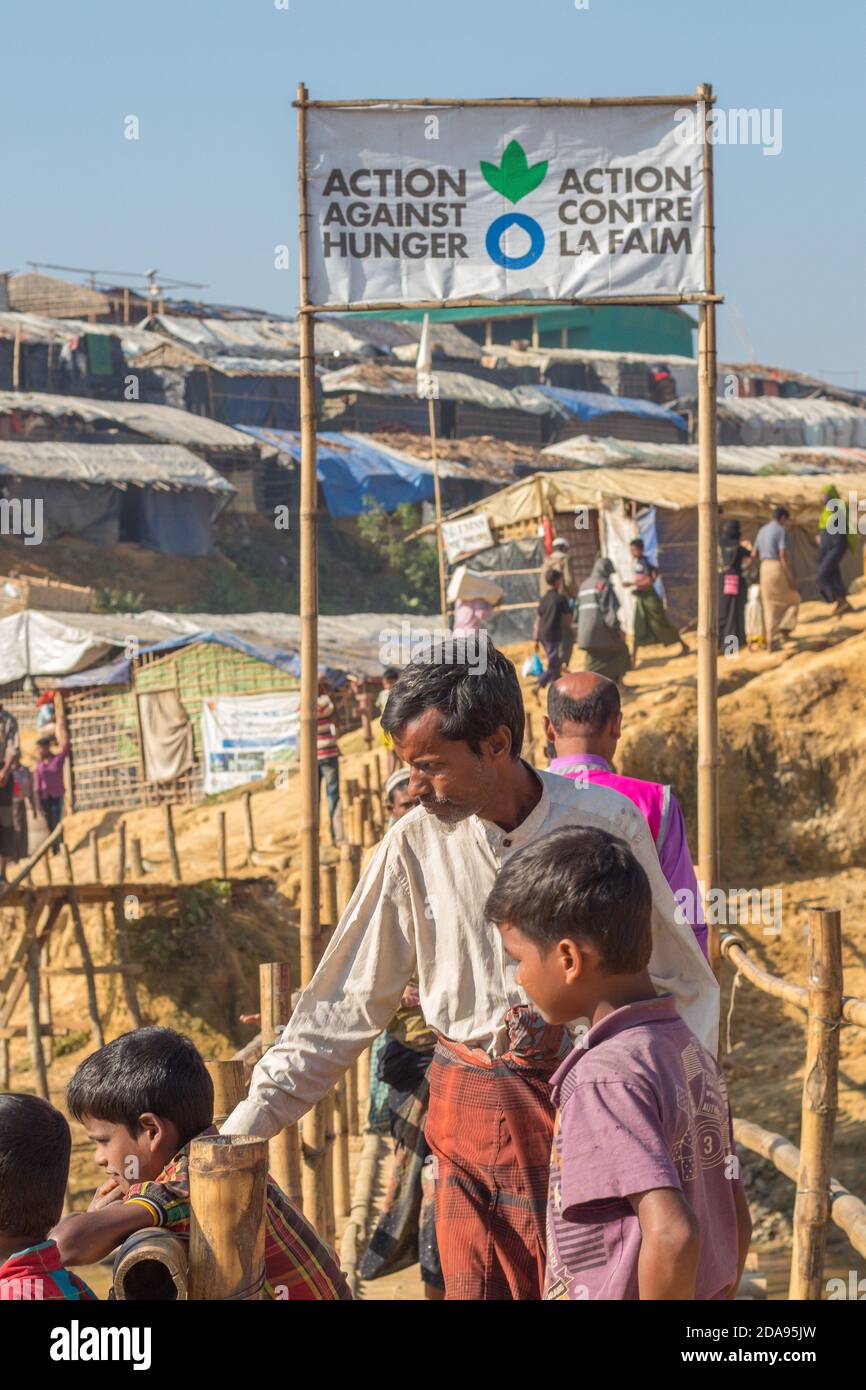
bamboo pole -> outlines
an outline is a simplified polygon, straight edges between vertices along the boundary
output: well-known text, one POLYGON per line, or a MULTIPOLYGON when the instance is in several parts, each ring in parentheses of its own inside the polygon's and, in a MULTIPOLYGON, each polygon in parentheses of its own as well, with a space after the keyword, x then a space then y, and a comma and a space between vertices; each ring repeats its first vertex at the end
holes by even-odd
MULTIPOLYGON (((310 109, 387 107, 391 108, 408 107, 518 107, 527 106, 535 108, 566 107, 592 108, 618 106, 676 106, 693 104, 700 99, 696 94, 669 96, 582 97, 500 98, 388 98, 323 100, 298 97, 293 105, 310 109)), ((537 299, 524 302, 538 305, 537 299)), ((437 300, 433 307, 443 307, 437 300)))
POLYGON ((61 844, 61 853, 63 857, 66 875, 69 882, 68 899, 74 934, 81 959, 85 977, 89 1016, 91 1021, 91 1035, 94 1047, 101 1048, 105 1041, 98 1006, 98 1000, 92 958, 84 929, 74 881, 72 861, 65 839, 61 844))
MULTIPOLYGON (((698 627, 697 660, 698 714, 697 727, 698 835, 699 879, 711 890, 719 882, 717 653, 718 647, 718 611, 717 572, 718 524, 716 426, 716 340, 715 305, 711 301, 700 306, 698 345, 698 442, 699 446, 698 549, 698 627)), ((715 294, 713 172, 713 148, 710 141, 712 86, 702 83, 695 93, 703 111, 704 261, 705 290, 715 294)), ((718 922, 710 922, 708 941, 710 962, 717 974, 720 962, 718 922)))
MULTIPOLYGON (((360 851, 357 845, 345 843, 341 846, 337 877, 338 906, 341 917, 345 912, 352 897, 360 875, 360 851)), ((358 1108, 358 1063, 357 1058, 347 1070, 345 1078, 349 1129, 350 1135, 358 1135, 360 1131, 358 1108)))
POLYGON ((202 1137, 191 1141, 189 1161, 190 1238, 189 1243, 189 1298, 193 1300, 261 1300, 265 1277, 265 1213, 268 1153, 266 1139, 235 1135, 202 1137))
POLYGON ((373 791, 376 800, 379 824, 384 832, 386 817, 383 782, 381 763, 377 751, 373 755, 371 767, 373 791))
POLYGON ((733 966, 763 992, 804 1010, 808 1008, 808 991, 805 987, 772 974, 761 967, 747 954, 742 939, 729 932, 725 932, 720 939, 720 953, 729 960, 733 966))
POLYGON ((365 1136, 354 1188, 350 1213, 341 1239, 340 1256, 341 1267, 346 1277, 352 1294, 356 1296, 359 1282, 357 1268, 359 1250, 367 1235, 375 1192, 375 1186, 383 1144, 382 1136, 372 1133, 365 1136))
MULTIPOLYGON (((300 324, 300 408, 301 440, 300 532, 301 712, 300 716, 301 842, 301 986, 305 986, 312 977, 319 920, 319 782, 316 741, 316 710, 318 690, 317 499, 314 316, 305 313, 300 324)), ((306 177, 306 126, 304 104, 298 105, 299 195, 299 305, 309 305, 309 217, 306 177)), ((305 84, 297 84, 297 103, 305 103, 308 95, 305 84)))
POLYGON ((126 825, 124 820, 120 820, 117 829, 117 848, 116 871, 115 881, 120 885, 124 882, 126 875, 126 825))
POLYGON ((206 1067, 213 1083, 214 1091, 214 1107, 213 1122, 218 1128, 222 1125, 235 1108, 247 1095, 247 1087, 243 1062, 236 1059, 206 1061, 206 1067))
POLYGON ((142 1017, 133 975, 129 969, 129 953, 123 889, 119 888, 113 895, 113 906, 118 962, 121 968, 121 978, 124 997, 133 1027, 137 1029, 142 1027, 142 1017))
MULTIPOLYGON (((259 971, 262 1051, 269 1049, 278 1038, 291 1017, 292 1007, 291 971, 288 963, 261 963, 259 971)), ((301 1207, 303 1202, 300 1142, 298 1125, 291 1125, 269 1141, 269 1165, 271 1174, 278 1185, 296 1206, 301 1207)))
POLYGON ((114 1298, 118 1301, 185 1301, 188 1297, 187 1256, 188 1244, 186 1239, 175 1235, 164 1229, 144 1229, 134 1233, 123 1242, 115 1257, 112 1279, 114 1298))
POLYGON ((177 850, 173 818, 173 810, 171 802, 165 802, 164 807, 165 831, 169 854, 171 875, 172 881, 176 883, 181 882, 181 869, 177 850))
POLYGON ((373 825, 370 799, 368 795, 363 794, 361 800, 362 830, 362 844, 364 848, 369 848, 377 844, 377 836, 373 825))
POLYGON ((366 800, 371 818, 374 814, 372 793, 371 772, 369 764, 366 760, 362 764, 361 770, 362 774, 361 781, 362 792, 366 800))
MULTIPOLYGON (((88 840, 90 852, 90 868, 91 880, 95 883, 102 883, 99 847, 99 841, 96 829, 92 828, 89 834, 88 840)), ((105 950, 108 943, 108 916, 105 904, 99 904, 98 912, 100 927, 100 937, 101 949, 105 950)))
POLYGON ((133 879, 138 881, 145 877, 142 857, 141 838, 134 836, 130 840, 130 869, 133 879))
POLYGON ((446 576, 446 568, 444 542, 442 530, 442 512, 439 461, 437 443, 435 411, 435 403, 432 397, 428 397, 428 424, 434 479, 435 522, 437 546, 440 610, 443 629, 447 629, 446 576))
MULTIPOLYGON (((545 300, 545 306, 589 307, 630 306, 663 306, 722 302, 722 296, 698 291, 694 292, 604 296, 579 296, 545 300)), ((320 313, 331 314, 339 312, 362 313, 394 311, 393 301, 353 301, 355 302, 298 305, 299 318, 320 313)), ((501 307, 504 301, 471 296, 447 301, 448 309, 465 307, 482 308, 501 307)), ((413 310, 442 310, 443 302, 434 300, 426 301, 413 301, 413 310)), ((538 308, 538 301, 518 298, 506 301, 510 308, 538 308)))
POLYGON ((256 850, 253 819, 251 800, 251 795, 250 791, 245 791, 242 798, 242 804, 246 847, 248 863, 252 863, 256 850))
POLYGON ((35 936, 29 944, 27 958, 28 1009, 27 1014, 27 1035, 31 1058, 38 1094, 47 1100, 49 1096, 48 1080, 42 1041, 42 1032, 39 1006, 40 998, 40 942, 35 936))
POLYGON ((350 1163, 350 1147, 349 1143, 350 1125, 348 1090, 348 1070, 334 1088, 334 1122, 335 1134, 333 1176, 334 1208, 335 1216, 349 1217, 351 1198, 350 1163))
POLYGON ((224 881, 228 879, 227 858, 226 813, 221 810, 218 814, 217 820, 218 842, 218 871, 220 879, 224 881))
POLYGON ((321 937, 323 927, 328 927, 332 933, 339 920, 337 881, 337 867, 333 863, 320 866, 320 915, 321 919, 320 932, 321 937))
POLYGON ((48 852, 63 834, 63 826, 61 821, 38 848, 24 863, 12 879, 0 884, 0 902, 9 893, 20 885, 28 876, 35 865, 41 860, 45 860, 48 852))
POLYGON ((793 1242, 789 1300, 821 1299, 827 1225, 830 1215, 833 1147, 837 1097, 843 975, 841 944, 841 919, 839 911, 814 908, 809 910, 809 1006, 807 1028, 807 1046, 801 1118, 801 1148, 794 1213, 793 1242))

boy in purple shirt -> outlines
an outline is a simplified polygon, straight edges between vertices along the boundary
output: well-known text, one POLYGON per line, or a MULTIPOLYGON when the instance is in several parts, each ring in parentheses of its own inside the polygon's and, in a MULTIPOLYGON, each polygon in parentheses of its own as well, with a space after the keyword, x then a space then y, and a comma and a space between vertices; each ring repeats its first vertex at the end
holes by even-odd
POLYGON ((546 1299, 707 1300, 734 1297, 748 1251, 751 1223, 738 1172, 729 1107, 721 1070, 677 1013, 672 995, 656 995, 647 968, 651 952, 651 893, 645 873, 624 842, 599 829, 563 828, 529 845, 504 864, 486 904, 486 916, 499 927, 506 952, 520 963, 516 978, 548 1023, 588 1022, 589 1029, 550 1079, 558 1111, 552 1151, 547 1224, 546 1299))

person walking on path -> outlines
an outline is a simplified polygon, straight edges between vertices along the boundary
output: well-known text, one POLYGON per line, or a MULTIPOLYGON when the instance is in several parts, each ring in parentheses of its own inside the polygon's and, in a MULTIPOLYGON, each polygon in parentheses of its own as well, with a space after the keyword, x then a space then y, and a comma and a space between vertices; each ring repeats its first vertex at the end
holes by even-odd
POLYGON ((720 591, 719 596, 719 651, 726 655, 737 655, 746 645, 745 611, 746 607, 746 562, 751 560, 752 550, 748 544, 742 542, 740 523, 735 518, 724 522, 720 530, 719 550, 720 591))
POLYGON ((390 694, 383 721, 411 775, 408 789, 420 804, 388 831, 340 920, 313 979, 301 995, 282 1037, 255 1067, 249 1093, 223 1125, 223 1132, 271 1137, 315 1105, 393 1017, 409 980, 417 978, 420 1009, 439 1039, 429 1073, 430 1096, 425 1135, 437 1162, 435 1225, 447 1299, 540 1299, 543 1280, 545 1214, 553 1113, 547 1082, 571 1043, 567 1029, 548 1026, 532 1007, 483 908, 499 867, 521 848, 563 825, 599 827, 627 841, 648 875, 653 896, 651 973, 673 995, 682 1016, 708 1048, 717 1047, 718 985, 664 879, 646 819, 629 800, 606 786, 577 787, 564 778, 534 769, 521 758, 525 718, 518 676, 509 659, 490 645, 485 671, 464 663, 412 663, 402 671, 390 694))
POLYGON ((647 559, 643 540, 634 537, 630 544, 635 579, 631 581, 623 580, 624 587, 633 587, 635 604, 634 619, 634 654, 641 645, 664 645, 679 644, 681 655, 688 654, 689 648, 678 630, 673 624, 654 585, 660 574, 659 568, 647 559))
POLYGON ((593 672, 567 674, 550 686, 544 725, 548 743, 554 749, 549 771, 579 782, 608 786, 628 797, 646 817, 658 855, 661 868, 684 917, 692 928, 701 950, 707 955, 707 931, 681 807, 670 786, 618 774, 613 769, 613 761, 622 730, 621 695, 615 682, 593 672))
POLYGON ((324 782, 328 809, 331 840, 335 846, 342 837, 342 812, 339 782, 339 749, 337 741, 336 708, 331 697, 332 684, 325 678, 320 678, 318 684, 317 717, 317 755, 319 783, 324 782))
POLYGON ((767 652, 791 635, 796 625, 800 599, 790 560, 787 532, 789 513, 785 507, 778 506, 774 510, 770 521, 760 528, 755 539, 754 552, 759 565, 759 577, 767 652))
POLYGON ((545 573, 546 590, 538 606, 534 627, 533 637, 536 654, 540 643, 543 647, 547 666, 535 687, 536 693, 559 676, 561 669, 560 645, 565 624, 571 625, 571 611, 567 600, 561 592, 562 577, 560 571, 552 568, 545 573))
POLYGON ((817 573, 819 591, 823 600, 834 605, 834 616, 853 611, 847 597, 847 589, 841 574, 841 564, 850 549, 856 556, 857 548, 857 536, 849 531, 848 511, 834 484, 826 484, 822 490, 824 506, 819 519, 817 573))
POLYGON ((609 558, 599 555, 589 575, 580 587, 578 598, 578 645, 585 654, 585 670, 598 673, 620 684, 631 665, 631 657, 618 618, 620 603, 611 582, 614 566, 609 558))
MULTIPOLYGON (((560 536, 552 542, 550 561, 552 566, 558 569, 562 577, 561 592, 568 602, 570 613, 568 619, 563 618, 562 633, 560 640, 560 657, 561 669, 567 669, 575 646, 575 634, 574 617, 577 598, 577 586, 573 562, 567 541, 560 536)), ((541 575, 540 598, 546 591, 546 572, 542 571, 541 575)))

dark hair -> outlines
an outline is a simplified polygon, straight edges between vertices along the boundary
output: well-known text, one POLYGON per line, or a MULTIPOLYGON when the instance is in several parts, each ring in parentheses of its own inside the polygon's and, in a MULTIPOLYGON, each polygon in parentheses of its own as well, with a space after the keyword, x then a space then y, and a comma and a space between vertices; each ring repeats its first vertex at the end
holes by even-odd
POLYGON ((549 568, 545 574, 545 581, 547 585, 551 586, 562 579, 562 572, 554 568, 549 568))
POLYGON ((68 1176, 71 1147, 70 1128, 64 1116, 47 1101, 32 1095, 4 1093, 0 1095, 0 1228, 6 1235, 44 1238, 61 1217, 68 1176))
POLYGON ((644 542, 639 536, 631 539, 629 543, 631 547, 642 551, 646 548, 644 542))
POLYGON ((393 666, 388 666, 383 670, 382 677, 383 682, 386 680, 396 680, 399 674, 398 669, 393 666))
POLYGON ((71 1114, 80 1122, 84 1116, 124 1125, 133 1135, 138 1131, 140 1114, 149 1112, 171 1121, 178 1131, 181 1147, 211 1125, 213 1118, 213 1083, 203 1060, 191 1040, 171 1028, 151 1026, 125 1033, 86 1058, 76 1070, 67 1088, 67 1103, 71 1114))
POLYGON ((772 515, 774 520, 779 521, 785 519, 789 519, 790 514, 787 508, 783 506, 778 506, 773 509, 772 515))
POLYGON ((621 710, 620 692, 615 682, 600 676, 598 685, 581 698, 572 698, 558 688, 558 682, 552 683, 548 689, 547 712, 554 729, 559 733, 565 721, 587 727, 592 735, 598 735, 621 710))
POLYGON ((480 756, 480 743, 505 725, 511 732, 511 756, 517 759, 523 744, 525 716, 519 682, 513 663, 488 641, 486 649, 486 668, 482 671, 478 666, 465 663, 411 663, 402 670, 390 692, 381 723, 384 731, 393 736, 408 723, 434 707, 441 713, 441 735, 448 740, 467 742, 472 752, 480 756))
POLYGON ((602 969, 608 974, 635 973, 647 967, 652 949, 652 895, 647 875, 625 842, 600 829, 565 827, 544 836, 513 855, 500 870, 485 906, 486 918, 496 924, 509 923, 544 952, 565 936, 585 940, 600 952, 602 969))

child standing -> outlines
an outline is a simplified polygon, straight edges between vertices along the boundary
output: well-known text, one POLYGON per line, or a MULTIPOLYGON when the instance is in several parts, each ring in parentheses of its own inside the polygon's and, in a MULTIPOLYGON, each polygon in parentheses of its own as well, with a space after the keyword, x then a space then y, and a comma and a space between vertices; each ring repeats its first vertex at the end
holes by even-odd
POLYGON ((550 1080, 558 1112, 552 1152, 547 1229, 548 1261, 544 1297, 549 1299, 702 1300, 732 1298, 748 1253, 751 1224, 738 1173, 728 1102, 720 1068, 678 1015, 672 995, 656 995, 648 970, 651 953, 651 891, 644 871, 624 842, 601 830, 565 828, 527 846, 504 864, 486 904, 487 917, 499 927, 506 952, 520 963, 517 979, 548 1023, 588 1022, 590 1027, 550 1080))
MULTIPOLYGON (((135 1231, 158 1225, 181 1237, 189 1234, 189 1146, 194 1137, 218 1133, 213 1126, 213 1083, 201 1057, 189 1039, 169 1028, 147 1027, 121 1035, 83 1061, 69 1082, 67 1101, 71 1114, 82 1123, 96 1147, 96 1162, 109 1176, 97 1191, 87 1212, 68 1215, 53 1232, 65 1260, 81 1265, 103 1259, 135 1231)), ((267 1183, 264 1298, 276 1300, 351 1300, 351 1294, 333 1253, 270 1177, 267 1183)))
POLYGON ((31 1095, 0 1093, 0 1301, 62 1301, 95 1300, 95 1295, 81 1279, 66 1270, 56 1243, 48 1233, 61 1215, 68 1176, 71 1147, 70 1127, 63 1115, 43 1099, 31 1095))

